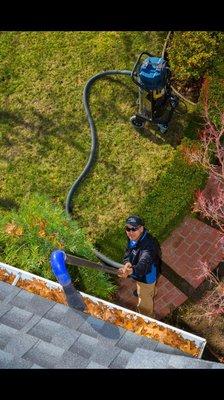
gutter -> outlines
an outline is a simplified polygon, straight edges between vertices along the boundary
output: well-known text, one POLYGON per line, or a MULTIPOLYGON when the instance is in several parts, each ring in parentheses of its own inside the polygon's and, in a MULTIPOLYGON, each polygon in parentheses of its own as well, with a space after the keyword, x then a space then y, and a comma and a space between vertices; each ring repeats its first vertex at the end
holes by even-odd
MULTIPOLYGON (((98 298, 80 291, 79 294, 86 304, 90 303, 93 306, 89 309, 99 306, 105 308, 113 313, 119 313, 119 320, 121 321, 118 325, 139 335, 138 331, 131 329, 125 326, 125 322, 130 321, 143 321, 150 326, 159 328, 162 332, 165 328, 170 334, 174 333, 183 341, 187 343, 192 343, 197 349, 197 354, 193 357, 201 358, 206 345, 206 339, 183 330, 146 316, 120 306, 98 298)), ((57 302, 62 303, 67 305, 67 303, 62 285, 58 283, 36 275, 4 263, 0 262, 0 270, 6 277, 5 281, 7 282, 7 275, 10 279, 10 283, 19 287, 23 288, 23 284, 37 284, 37 286, 43 285, 43 294, 29 288, 24 288, 27 290, 57 302), (57 292, 55 297, 54 291, 57 292), (48 290, 48 296, 46 293, 48 290)), ((152 339, 169 345, 173 347, 178 348, 177 346, 162 341, 152 336, 152 339)), ((93 314, 94 317, 104 319, 99 315, 93 314)), ((109 318, 107 322, 111 322, 109 318)), ((185 351, 189 356, 189 352, 185 351)), ((148 334, 147 337, 151 338, 148 334)), ((87 312, 89 311, 87 306, 87 312)))

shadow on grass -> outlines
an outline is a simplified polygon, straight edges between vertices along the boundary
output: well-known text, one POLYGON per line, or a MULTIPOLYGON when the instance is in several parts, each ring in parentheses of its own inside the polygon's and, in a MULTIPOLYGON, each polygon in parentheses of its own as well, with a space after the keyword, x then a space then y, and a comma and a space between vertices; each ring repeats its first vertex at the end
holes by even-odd
POLYGON ((11 210, 13 209, 18 210, 19 208, 19 206, 17 202, 12 199, 8 198, 0 198, 0 208, 4 209, 5 210, 11 210))
MULTIPOLYGON (((119 79, 119 75, 114 75, 114 77, 112 76, 108 76, 103 79, 106 80, 112 83, 114 83, 118 85, 122 88, 125 88, 128 92, 127 91, 128 96, 136 96, 136 88, 133 84, 131 80, 131 76, 129 79, 130 81, 128 84, 127 81, 123 81, 121 77, 121 75, 119 79), (132 83, 133 87, 131 85, 132 83)), ((128 77, 127 78, 128 80, 128 77)))
POLYGON ((149 124, 147 122, 145 129, 140 132, 143 136, 147 137, 153 142, 157 144, 163 144, 167 143, 175 148, 181 144, 183 138, 187 138, 195 141, 198 137, 198 134, 204 127, 205 122, 197 104, 193 111, 191 110, 186 102, 183 102, 185 106, 181 108, 185 111, 182 114, 175 112, 174 113, 170 123, 168 131, 164 134, 161 134, 156 126, 157 125, 149 124))
POLYGON ((174 114, 169 125, 168 131, 164 134, 160 133, 156 124, 147 122, 144 127, 145 128, 140 129, 136 129, 133 127, 140 135, 147 138, 152 142, 159 145, 169 144, 175 148, 180 144, 184 136, 184 134, 189 117, 190 118, 187 114, 183 115, 179 115, 174 113, 174 114))
MULTIPOLYGON (((9 126, 13 128, 17 128, 22 127, 33 133, 33 137, 27 137, 21 138, 26 141, 34 144, 37 142, 42 145, 42 148, 38 149, 39 154, 42 155, 51 149, 52 145, 49 140, 51 136, 59 137, 66 143, 70 146, 74 146, 79 152, 85 153, 86 151, 82 145, 74 138, 71 138, 71 132, 74 132, 80 129, 79 126, 74 123, 65 125, 60 125, 54 122, 58 120, 58 114, 56 114, 51 118, 45 116, 38 111, 34 109, 32 112, 34 117, 38 118, 38 122, 36 123, 27 122, 20 113, 15 113, 8 111, 0 111, 0 122, 9 126)), ((2 140, 4 145, 8 146, 8 147, 13 145, 13 142, 5 134, 2 140)), ((19 136, 23 134, 18 131, 19 136)))
MULTIPOLYGON (((117 94, 112 96, 109 100, 105 98, 103 91, 104 90, 102 87, 102 96, 100 96, 100 92, 96 93, 98 94, 97 105, 97 121, 101 120, 105 122, 110 117, 114 118, 114 116, 121 121, 128 123, 130 117, 127 116, 124 110, 119 107, 119 97, 125 93, 126 97, 127 104, 132 107, 137 107, 138 92, 135 86, 131 83, 131 78, 124 80, 118 75, 114 75, 114 77, 112 76, 105 77, 103 80, 110 84, 114 87, 114 93, 117 94)), ((90 96, 90 111, 92 111, 91 100, 91 93, 90 96)), ((93 115, 94 123, 95 121, 94 113, 93 115)), ((100 88, 97 89, 100 90, 100 88)))

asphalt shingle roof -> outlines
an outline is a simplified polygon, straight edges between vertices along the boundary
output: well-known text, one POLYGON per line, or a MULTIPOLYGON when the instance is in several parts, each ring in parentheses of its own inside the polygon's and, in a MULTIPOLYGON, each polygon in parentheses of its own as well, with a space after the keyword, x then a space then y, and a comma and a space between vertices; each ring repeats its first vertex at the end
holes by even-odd
POLYGON ((108 369, 139 368, 224 368, 224 364, 195 359, 178 350, 155 341, 135 334, 122 328, 101 320, 82 312, 73 309, 65 305, 59 304, 4 282, 0 281, 0 368, 20 369, 57 368, 108 369))

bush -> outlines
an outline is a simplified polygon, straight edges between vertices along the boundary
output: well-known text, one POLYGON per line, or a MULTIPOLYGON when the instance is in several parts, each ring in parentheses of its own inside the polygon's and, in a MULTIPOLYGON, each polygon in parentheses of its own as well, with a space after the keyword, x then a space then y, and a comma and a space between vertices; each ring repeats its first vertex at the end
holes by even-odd
POLYGON ((180 145, 176 153, 172 164, 168 169, 166 173, 161 176, 160 180, 153 191, 151 191, 145 199, 138 213, 143 216, 151 232, 161 241, 165 240, 172 231, 190 211, 195 191, 204 186, 207 175, 203 169, 194 165, 189 165, 183 158, 180 145))
POLYGON ((174 77, 180 81, 186 81, 192 79, 200 79, 209 68, 218 50, 219 37, 212 32, 195 31, 193 32, 175 32, 168 50, 170 67, 174 77))
MULTIPOLYGON (((18 211, 12 211, 7 213, 1 218, 0 225, 0 253, 4 262, 48 279, 56 280, 51 271, 49 259, 51 252, 55 249, 61 249, 79 256, 94 260, 95 258, 92 246, 86 239, 83 231, 78 226, 77 222, 73 220, 69 220, 62 209, 58 206, 53 205, 46 196, 34 194, 31 198, 25 197, 18 211)), ((110 281, 107 275, 99 271, 82 268, 68 268, 79 289, 86 292, 106 299, 114 290, 114 286, 110 281)))
MULTIPOLYGON (((221 115, 224 109, 224 86, 223 84, 224 80, 219 78, 216 74, 207 77, 202 89, 200 99, 200 106, 202 113, 205 105, 205 99, 207 96, 208 108, 209 117, 212 123, 219 129, 221 128, 221 115)), ((224 57, 223 60, 224 63, 224 57)))
POLYGON ((221 127, 221 121, 220 117, 224 109, 224 32, 220 32, 216 34, 218 41, 219 45, 218 50, 218 56, 214 58, 213 62, 212 67, 206 74, 203 84, 198 104, 200 108, 201 113, 204 114, 205 104, 207 101, 208 107, 209 117, 219 130, 221 127))

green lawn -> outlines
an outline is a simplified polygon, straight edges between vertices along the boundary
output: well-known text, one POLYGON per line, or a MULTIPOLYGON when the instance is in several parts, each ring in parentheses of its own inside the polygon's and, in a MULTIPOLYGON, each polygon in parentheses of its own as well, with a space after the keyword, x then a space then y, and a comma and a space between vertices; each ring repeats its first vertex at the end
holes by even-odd
MULTIPOLYGON (((82 102, 83 89, 87 80, 96 73, 110 69, 132 69, 139 53, 146 50, 160 56, 167 32, 3 32, 0 36, 0 53, 1 57, 0 70, 0 99, 1 103, 0 116, 0 187, 1 193, 0 204, 3 215, 19 206, 24 197, 36 193, 47 195, 52 201, 64 208, 66 196, 73 182, 81 172, 88 159, 91 144, 90 133, 82 102)), ((153 233, 161 239, 169 234, 177 222, 189 209, 195 189, 203 184, 204 176, 195 169, 187 173, 186 167, 176 167, 175 161, 178 157, 178 148, 193 109, 189 109, 189 114, 182 117, 175 117, 168 134, 163 138, 151 129, 144 135, 136 132, 130 124, 129 117, 136 112, 137 89, 129 77, 118 77, 114 79, 104 79, 95 83, 91 93, 91 106, 99 137, 99 150, 97 163, 89 176, 82 184, 74 200, 74 217, 85 231, 90 241, 106 254, 111 255, 119 261, 125 241, 122 228, 125 218, 131 213, 140 211, 153 233)))

